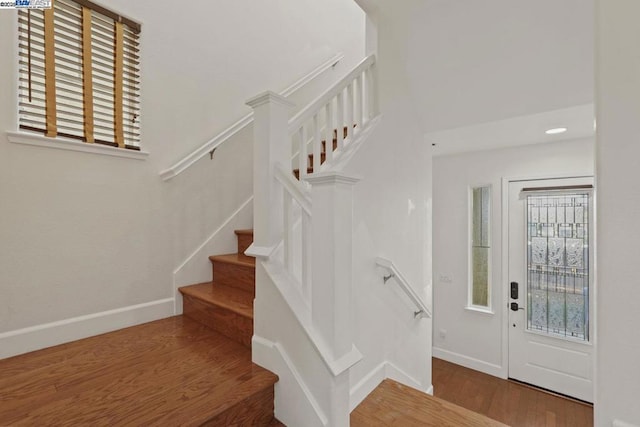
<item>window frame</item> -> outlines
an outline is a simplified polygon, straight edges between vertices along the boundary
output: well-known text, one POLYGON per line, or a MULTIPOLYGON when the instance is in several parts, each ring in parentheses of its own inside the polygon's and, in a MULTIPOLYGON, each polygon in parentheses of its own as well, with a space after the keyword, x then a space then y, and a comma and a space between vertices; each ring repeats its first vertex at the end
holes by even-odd
POLYGON ((494 186, 490 183, 482 183, 484 184, 469 185, 467 189, 467 220, 468 224, 467 233, 467 269, 468 273, 467 282, 467 299, 465 309, 472 311, 488 314, 494 314, 492 302, 492 290, 493 286, 492 274, 493 270, 492 266, 493 256, 493 216, 494 186), (488 188, 488 203, 487 260, 487 306, 474 304, 473 300, 474 282, 473 258, 474 240, 474 229, 473 224, 474 216, 474 189, 488 188))
MULTIPOLYGON (((127 28, 126 32, 130 33, 135 32, 136 38, 132 41, 123 41, 126 50, 133 46, 136 57, 136 65, 137 80, 134 94, 125 96, 122 107, 126 111, 129 107, 128 100, 132 99, 137 103, 136 119, 137 129, 131 146, 126 139, 121 146, 114 142, 94 141, 87 141, 86 134, 84 138, 76 136, 68 136, 61 132, 54 136, 46 136, 47 130, 31 129, 27 126, 22 126, 21 120, 23 116, 20 105, 21 93, 25 89, 19 84, 15 84, 15 118, 16 132, 6 132, 7 137, 10 142, 35 146, 128 158, 143 160, 150 154, 142 148, 142 121, 140 117, 140 111, 142 107, 142 93, 141 70, 142 66, 140 58, 142 47, 141 24, 120 14, 114 10, 86 0, 66 0, 72 2, 80 8, 86 7, 91 9, 92 14, 96 13, 113 20, 114 25, 118 23, 127 28)), ((24 65, 20 65, 20 53, 24 46, 20 47, 20 38, 24 33, 20 23, 20 11, 16 11, 15 18, 13 23, 15 38, 14 44, 16 81, 24 75, 24 65)), ((79 96, 78 100, 84 102, 83 96, 79 96)), ((122 78, 126 79, 128 74, 123 74, 122 78)), ((114 94, 114 106, 117 99, 114 94)), ((57 95, 55 99, 56 105, 58 101, 57 95)), ((79 38, 80 44, 83 38, 79 38)))

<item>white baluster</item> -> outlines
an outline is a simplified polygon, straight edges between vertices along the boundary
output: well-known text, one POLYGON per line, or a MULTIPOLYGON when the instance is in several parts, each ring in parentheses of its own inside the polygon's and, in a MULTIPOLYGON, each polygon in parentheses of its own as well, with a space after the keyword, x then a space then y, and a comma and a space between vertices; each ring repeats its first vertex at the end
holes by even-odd
POLYGON ((293 202, 291 194, 283 188, 283 201, 284 205, 283 210, 283 230, 284 236, 283 240, 284 246, 284 266, 287 272, 292 276, 293 274, 293 202))
POLYGON ((353 134, 354 114, 354 91, 353 82, 348 85, 347 89, 346 110, 346 115, 347 123, 346 121, 347 133, 347 138, 351 138, 353 134))
POLYGON ((339 150, 343 149, 344 141, 344 134, 343 128, 345 123, 344 106, 344 97, 343 92, 345 91, 340 91, 337 96, 336 126, 335 125, 336 130, 337 148, 339 150))
POLYGON ((311 219, 307 213, 302 209, 301 228, 301 278, 301 292, 304 299, 307 303, 309 307, 311 307, 312 289, 312 240, 311 219))
POLYGON ((373 81, 373 71, 371 67, 368 67, 365 72, 365 79, 366 83, 365 91, 366 117, 368 121, 372 119, 374 115, 373 108, 373 92, 374 88, 373 81))
POLYGON ((366 98, 367 94, 367 85, 368 83, 366 79, 366 70, 360 75, 360 83, 359 87, 360 89, 360 95, 361 109, 360 122, 363 126, 368 121, 369 117, 366 98))
POLYGON ((322 149, 321 144, 321 137, 320 126, 319 113, 316 113, 313 117, 314 134, 313 139, 313 162, 312 166, 314 173, 318 173, 321 163, 321 153, 322 149))
POLYGON ((326 114, 325 137, 325 141, 326 161, 330 163, 333 159, 333 135, 334 131, 333 104, 334 100, 333 99, 326 105, 326 114))
POLYGON ((307 144, 307 129, 305 124, 299 130, 300 139, 299 158, 299 178, 300 182, 303 182, 303 178, 307 176, 308 157, 307 144))
POLYGON ((362 103, 362 76, 361 74, 353 81, 355 101, 354 102, 354 119, 353 123, 358 127, 353 131, 359 131, 362 127, 363 122, 362 119, 363 106, 362 103))
POLYGON ((378 82, 378 75, 377 66, 375 62, 369 67, 371 78, 371 86, 370 95, 371 109, 372 113, 371 116, 374 117, 379 113, 378 82))

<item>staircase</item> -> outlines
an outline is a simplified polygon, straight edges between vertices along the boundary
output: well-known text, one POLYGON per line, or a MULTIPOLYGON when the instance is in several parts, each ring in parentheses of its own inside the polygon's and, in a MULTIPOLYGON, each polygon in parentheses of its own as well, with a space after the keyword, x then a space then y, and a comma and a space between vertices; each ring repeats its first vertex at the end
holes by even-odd
MULTIPOLYGON (((243 255, 253 240, 253 230, 235 230, 237 238, 237 253, 209 257, 212 264, 212 281, 178 288, 183 297, 183 315, 204 325, 229 339, 243 345, 250 361, 251 343, 253 332, 253 301, 255 297, 255 258, 243 255)), ((239 396, 236 403, 230 405, 230 410, 208 421, 207 425, 246 425, 257 426, 282 425, 273 417, 274 401, 274 384, 278 380, 277 376, 253 364, 253 370, 262 372, 270 376, 270 380, 260 384, 243 396, 239 396)))

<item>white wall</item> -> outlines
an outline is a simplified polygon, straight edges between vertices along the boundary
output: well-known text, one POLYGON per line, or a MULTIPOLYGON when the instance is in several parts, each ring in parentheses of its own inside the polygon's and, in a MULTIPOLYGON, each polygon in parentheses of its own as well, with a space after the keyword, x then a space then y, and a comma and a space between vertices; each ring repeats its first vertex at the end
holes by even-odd
POLYGON ((594 168, 593 139, 539 144, 507 149, 501 149, 435 157, 433 163, 433 229, 434 326, 433 330, 434 356, 497 376, 506 376, 507 361, 503 359, 503 322, 507 322, 503 299, 506 284, 502 281, 502 219, 501 178, 538 177, 550 177, 571 174, 592 174, 594 168), (491 303, 494 315, 467 310, 468 274, 468 190, 471 186, 492 185, 491 224, 491 303), (441 331, 446 331, 446 338, 440 336, 441 331), (451 278, 450 284, 445 278, 451 278))
POLYGON ((596 158, 597 179, 598 263, 597 279, 599 284, 597 300, 598 323, 597 328, 595 426, 610 426, 614 419, 640 426, 640 407, 637 400, 640 395, 640 344, 636 332, 640 314, 637 304, 640 299, 640 290, 637 265, 637 243, 640 239, 640 229, 635 223, 640 216, 640 193, 638 189, 640 157, 640 120, 640 28, 636 20, 640 13, 640 3, 634 0, 597 0, 596 72, 597 141, 596 158))
MULTIPOLYGON (((169 183, 164 183, 157 174, 249 112, 244 101, 264 89, 281 90, 340 51, 346 58, 324 79, 336 80, 364 56, 364 15, 354 2, 342 1, 280 0, 266 3, 243 0, 231 2, 198 0, 185 7, 149 1, 110 0, 105 5, 142 23, 142 148, 152 153, 146 161, 141 161, 13 144, 2 134, 0 140, 0 339, 18 336, 30 328, 49 323, 157 301, 163 308, 138 317, 134 311, 113 324, 106 317, 102 323, 59 337, 61 341, 172 314, 174 309, 166 302, 174 297, 173 270, 184 260, 248 198, 252 192, 250 128, 229 145, 221 147, 213 160, 204 160, 169 183)), ((0 131, 16 131, 16 58, 15 11, 0 11, 0 131)), ((35 338, 19 349, 3 344, 0 357, 52 343, 35 338)), ((307 100, 325 87, 305 91, 307 100)), ((48 334, 55 343, 56 329, 48 334)))
POLYGON ((428 12, 423 19, 417 17, 412 25, 423 33, 422 37, 414 39, 409 48, 412 53, 410 84, 416 95, 424 125, 430 131, 454 128, 586 104, 593 101, 593 0, 538 0, 534 1, 516 0, 424 0, 424 6, 428 12))
POLYGON ((382 120, 373 134, 351 160, 344 170, 364 178, 354 187, 354 240, 353 244, 355 321, 356 345, 365 357, 350 371, 351 388, 362 382, 371 381, 369 386, 373 386, 384 377, 378 368, 385 362, 405 373, 394 378, 426 391, 431 387, 431 319, 414 319, 413 314, 416 308, 392 280, 383 285, 381 273, 374 268, 374 257, 383 257, 392 261, 416 291, 430 303, 431 298, 431 147, 425 141, 410 90, 407 85, 408 78, 409 40, 420 35, 408 29, 407 20, 424 18, 424 10, 420 1, 406 1, 401 4, 378 2, 374 19, 377 27, 378 72, 382 120))

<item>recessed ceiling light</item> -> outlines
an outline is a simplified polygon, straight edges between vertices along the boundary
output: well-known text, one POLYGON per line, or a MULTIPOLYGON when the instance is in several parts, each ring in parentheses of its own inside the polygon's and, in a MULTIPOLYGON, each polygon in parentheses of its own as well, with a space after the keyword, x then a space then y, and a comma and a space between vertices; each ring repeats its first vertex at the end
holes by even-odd
POLYGON ((560 127, 558 128, 554 128, 546 130, 545 133, 549 135, 560 134, 566 132, 568 129, 564 127, 560 127))

